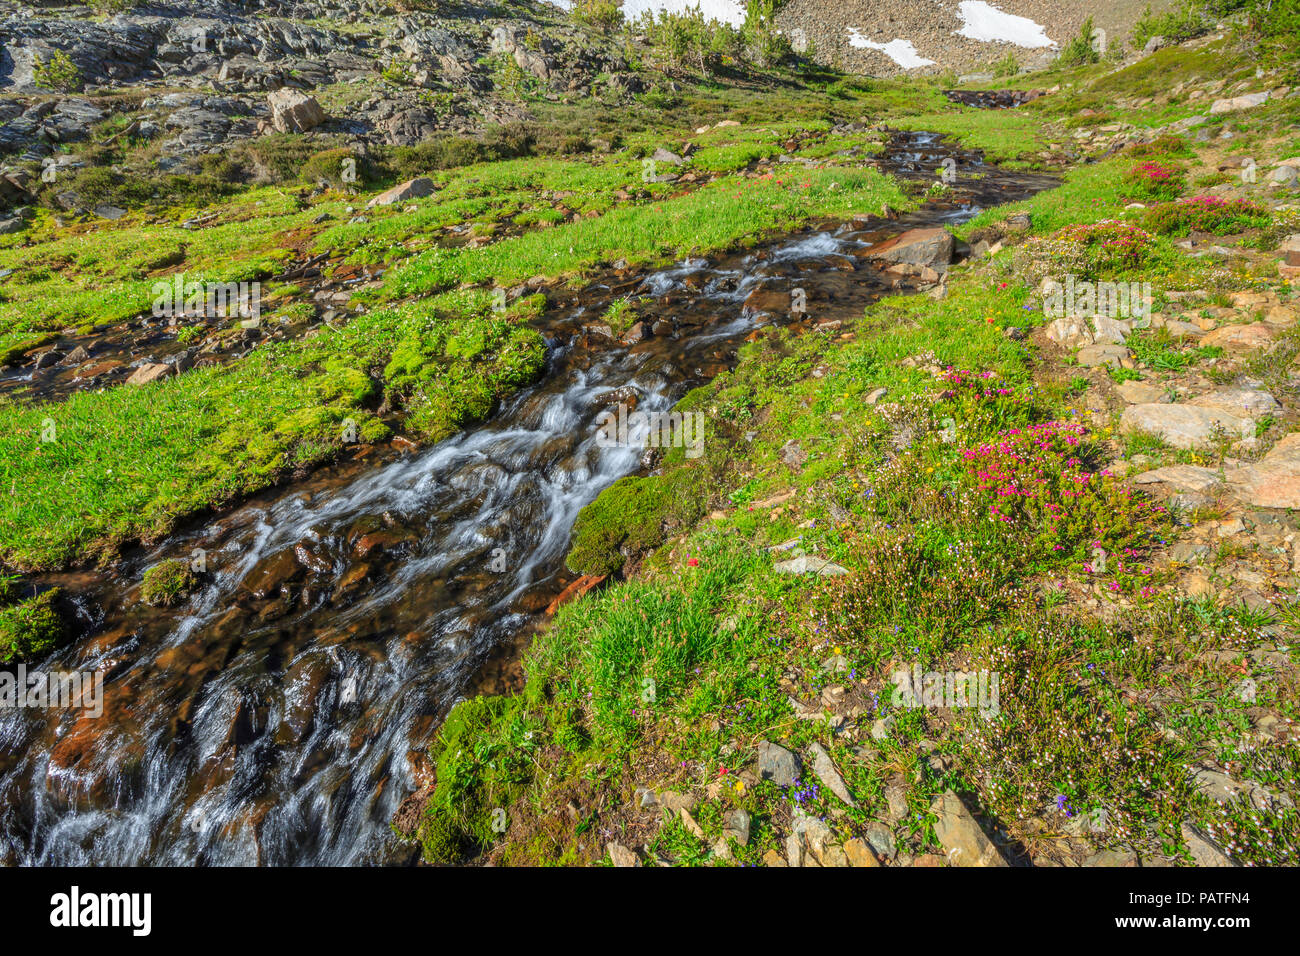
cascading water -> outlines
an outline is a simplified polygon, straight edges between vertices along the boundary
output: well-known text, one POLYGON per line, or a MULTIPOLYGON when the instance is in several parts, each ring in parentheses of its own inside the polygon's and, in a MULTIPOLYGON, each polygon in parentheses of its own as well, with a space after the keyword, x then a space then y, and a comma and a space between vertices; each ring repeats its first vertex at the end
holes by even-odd
MULTIPOLYGON (((43 663, 45 670, 98 670, 106 675, 103 717, 48 710, 0 711, 0 859, 27 864, 338 864, 403 862, 412 852, 392 837, 388 822, 416 785, 408 755, 426 748, 447 708, 467 689, 489 654, 524 631, 567 580, 563 562, 576 513, 604 488, 645 464, 642 447, 600 447, 597 417, 615 402, 634 403, 638 411, 663 411, 730 361, 737 346, 758 327, 791 318, 755 310, 751 293, 805 288, 819 318, 855 318, 873 298, 895 287, 864 254, 872 243, 908 227, 969 217, 981 203, 1014 199, 1050 184, 1044 177, 1012 177, 985 166, 968 191, 900 220, 822 228, 717 262, 695 259, 641 278, 614 277, 550 308, 540 323, 551 347, 543 381, 509 398, 489 421, 435 446, 379 465, 347 464, 267 495, 173 536, 158 548, 125 561, 108 581, 69 576, 62 583, 79 591, 89 636, 43 663), (141 607, 128 584, 160 559, 187 556, 202 548, 208 569, 202 589, 173 612, 141 607), (651 298, 673 330, 625 347, 607 339, 592 347, 592 323, 616 297, 629 293, 651 298)), ((880 161, 928 178, 951 151, 930 134, 902 134, 880 161)))

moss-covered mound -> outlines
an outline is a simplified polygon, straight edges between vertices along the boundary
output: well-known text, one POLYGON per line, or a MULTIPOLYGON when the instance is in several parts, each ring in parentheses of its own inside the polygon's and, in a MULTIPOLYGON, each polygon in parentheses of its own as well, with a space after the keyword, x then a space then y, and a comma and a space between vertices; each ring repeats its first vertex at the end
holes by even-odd
POLYGON ((40 657, 54 649, 67 634, 67 626, 57 606, 60 589, 52 589, 37 596, 0 609, 0 663, 8 664, 29 661, 40 657))

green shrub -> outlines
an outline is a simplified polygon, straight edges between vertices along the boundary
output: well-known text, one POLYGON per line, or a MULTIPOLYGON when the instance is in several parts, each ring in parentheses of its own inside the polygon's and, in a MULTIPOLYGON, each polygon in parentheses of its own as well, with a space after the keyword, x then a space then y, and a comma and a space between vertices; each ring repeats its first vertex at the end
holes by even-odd
POLYGON ((1227 199, 1212 195, 1202 195, 1159 205, 1147 210, 1145 224, 1151 232, 1163 235, 1185 236, 1194 231, 1222 235, 1238 233, 1249 229, 1266 227, 1270 221, 1270 214, 1264 207, 1244 199, 1227 199))
POLYGON ((1162 158, 1169 157, 1192 158, 1196 155, 1187 140, 1180 136, 1169 134, 1164 134, 1147 143, 1134 143, 1124 148, 1123 155, 1135 158, 1162 158))
POLYGON ((394 60, 384 67, 381 73, 381 78, 391 85, 401 87, 413 85, 414 79, 409 64, 398 60, 394 60))
POLYGON ((1093 45, 1093 37, 1094 31, 1093 18, 1089 17, 1082 24, 1078 35, 1069 41, 1062 49, 1057 61, 1058 66, 1071 67, 1099 63, 1100 55, 1093 45))
POLYGON ((637 29, 644 33, 654 50, 672 66, 694 68, 705 75, 714 72, 726 57, 738 57, 743 50, 745 39, 739 31, 727 24, 706 18, 698 5, 677 13, 666 11, 645 11, 637 25, 637 29))
POLYGON ((776 29, 775 16, 779 4, 778 0, 746 0, 746 16, 740 31, 746 43, 748 56, 760 66, 775 66, 789 59, 793 52, 787 37, 776 29))
POLYGON ((606 32, 612 31, 623 23, 624 17, 619 0, 576 0, 571 10, 571 14, 578 20, 606 32))
POLYGON ((187 175, 171 174, 156 175, 138 174, 124 175, 102 165, 77 170, 70 177, 46 188, 47 202, 51 193, 69 192, 88 208, 107 203, 129 209, 147 206, 187 205, 194 206, 205 205, 230 195, 241 187, 245 171, 235 156, 224 153, 202 157, 199 172, 187 175))
POLYGON ((59 589, 52 589, 35 597, 0 610, 0 663, 8 664, 36 659, 54 649, 67 633, 66 625, 56 605, 60 593, 59 589))
POLYGON ((1215 0, 1209 5, 1212 9, 1216 6, 1235 9, 1244 9, 1250 34, 1264 39, 1266 43, 1288 58, 1295 58, 1300 50, 1295 38, 1300 35, 1300 0, 1215 0))
POLYGON ((1004 58, 996 62, 993 67, 993 73, 995 77, 1012 77, 1016 75, 1020 72, 1020 65, 1018 60, 1013 52, 1009 52, 1004 58))
POLYGON ((435 170, 452 169, 474 164, 532 155, 539 134, 531 127, 518 123, 493 128, 482 137, 464 136, 449 134, 439 135, 413 146, 396 147, 387 155, 385 163, 388 171, 399 180, 405 180, 435 170))
POLYGON ((308 160, 320 150, 320 142, 295 133, 273 133, 249 142, 246 148, 261 177, 276 183, 298 181, 303 167, 308 160))
POLYGON ((324 182, 337 187, 352 185, 362 185, 370 180, 369 164, 346 147, 340 147, 321 151, 312 155, 301 167, 300 177, 303 182, 313 184, 324 182), (355 177, 351 179, 346 178, 349 174, 355 177))
POLYGON ((1142 49, 1151 37, 1160 36, 1170 43, 1177 43, 1205 34, 1214 25, 1206 16, 1203 5, 1193 0, 1186 0, 1182 5, 1157 15, 1153 14, 1149 5, 1145 9, 1143 15, 1136 23, 1131 35, 1135 48, 1142 49))
POLYGON ((143 577, 141 587, 141 600, 152 606, 172 606, 180 602, 196 585, 197 579, 187 562, 177 559, 170 559, 159 563, 146 571, 143 577))
POLYGON ((1136 165, 1130 168, 1123 178, 1125 197, 1131 201, 1151 201, 1172 200, 1178 197, 1185 187, 1183 171, 1178 167, 1153 161, 1148 161, 1136 165))
POLYGON ((84 79, 80 70, 66 53, 56 49, 47 60, 40 57, 35 58, 33 66, 33 76, 37 86, 59 92, 80 92, 84 86, 84 79))

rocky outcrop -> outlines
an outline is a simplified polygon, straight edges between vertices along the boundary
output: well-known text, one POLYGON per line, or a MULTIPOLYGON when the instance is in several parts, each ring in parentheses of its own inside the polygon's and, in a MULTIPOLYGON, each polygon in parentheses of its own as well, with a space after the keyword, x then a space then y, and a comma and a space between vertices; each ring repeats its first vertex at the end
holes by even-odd
POLYGON ((279 132, 306 132, 326 122, 325 112, 315 98, 299 91, 285 88, 272 92, 268 99, 272 124, 279 132))
POLYGON ((1264 508, 1300 508, 1300 432, 1283 437, 1258 463, 1228 470, 1225 474, 1225 478, 1235 495, 1247 504, 1264 508))
POLYGON ((0 152, 38 161, 56 145, 85 139, 91 126, 107 118, 96 97, 119 87, 191 87, 195 96, 233 99, 239 108, 193 113, 194 105, 173 105, 165 95, 135 107, 119 101, 113 109, 132 113, 132 135, 147 137, 170 132, 160 145, 164 160, 214 151, 263 131, 301 133, 319 129, 369 142, 411 145, 439 130, 467 132, 529 116, 508 83, 502 86, 500 58, 509 58, 547 96, 572 91, 589 93, 603 76, 602 95, 631 96, 644 88, 613 39, 589 31, 548 5, 513 5, 510 19, 476 19, 454 11, 401 11, 384 3, 362 0, 296 2, 263 0, 255 12, 237 0, 168 0, 97 21, 73 6, 42 18, 0 13, 0 152), (57 53, 68 56, 84 94, 62 100, 27 100, 51 92, 38 86, 35 65, 57 53), (312 92, 340 83, 375 80, 383 74, 372 97, 350 105, 346 117, 330 121, 312 92), (430 106, 430 90, 444 98, 430 106))
POLYGON ((935 835, 943 847, 950 865, 969 867, 1004 867, 1008 865, 992 842, 981 828, 975 818, 956 794, 949 790, 936 799, 931 807, 931 812, 936 814, 935 835))
POLYGON ((1254 425, 1249 418, 1216 409, 1177 404, 1142 404, 1130 406, 1121 414, 1120 429, 1122 433, 1145 433, 1159 438, 1175 448, 1190 449, 1201 447, 1221 438, 1230 440, 1253 439, 1254 425))

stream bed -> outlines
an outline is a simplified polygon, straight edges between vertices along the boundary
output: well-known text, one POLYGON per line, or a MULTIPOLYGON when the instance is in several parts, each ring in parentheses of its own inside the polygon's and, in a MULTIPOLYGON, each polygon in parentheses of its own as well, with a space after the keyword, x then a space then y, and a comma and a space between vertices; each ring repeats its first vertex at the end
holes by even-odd
POLYGON ((105 675, 102 717, 75 710, 10 709, 0 712, 0 861, 13 864, 188 865, 402 864, 413 861, 414 849, 395 840, 388 825, 402 800, 418 787, 420 761, 448 708, 462 695, 510 688, 519 650, 553 598, 575 578, 563 564, 578 511, 615 480, 648 467, 646 448, 601 446, 597 418, 619 402, 644 411, 667 410, 687 392, 734 364, 737 347, 767 326, 798 323, 811 333, 854 321, 879 296, 917 288, 920 277, 884 271, 869 250, 906 229, 962 222, 986 206, 1018 199, 1055 183, 1048 177, 1001 171, 927 133, 898 133, 873 164, 903 179, 932 181, 947 158, 958 160, 955 188, 906 217, 817 223, 744 252, 684 261, 650 273, 612 272, 577 292, 554 292, 537 324, 549 347, 542 380, 505 400, 490 419, 434 446, 403 454, 391 449, 324 469, 181 529, 154 548, 129 554, 108 574, 71 573, 49 577, 75 596, 84 635, 40 665, 45 669, 97 671, 105 675), (142 571, 165 558, 190 558, 198 548, 208 566, 200 588, 176 609, 149 608, 137 600, 142 571), (609 304, 628 295, 654 300, 642 313, 654 330, 638 341, 606 334, 600 323, 609 304), (796 287, 806 294, 808 315, 793 316, 780 305, 796 287))

